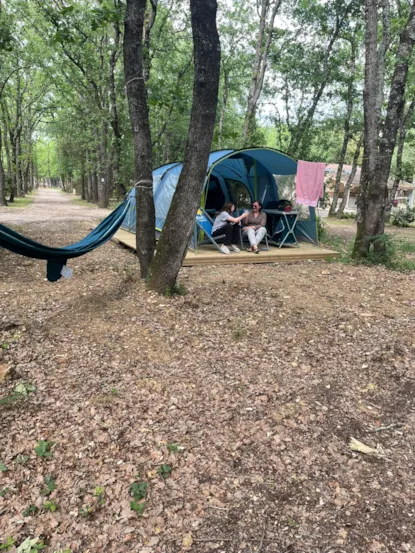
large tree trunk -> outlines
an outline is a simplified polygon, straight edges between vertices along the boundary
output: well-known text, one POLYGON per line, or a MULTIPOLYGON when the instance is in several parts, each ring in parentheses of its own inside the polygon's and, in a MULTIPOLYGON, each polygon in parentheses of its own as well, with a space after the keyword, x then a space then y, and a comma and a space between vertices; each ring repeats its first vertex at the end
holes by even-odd
POLYGON ((415 110, 415 98, 409 106, 402 120, 399 130, 396 163, 396 172, 394 181, 390 192, 388 196, 388 200, 385 209, 384 219, 385 223, 388 221, 391 213, 392 207, 400 182, 403 178, 403 153, 407 130, 415 110))
POLYGON ((269 21, 267 24, 267 17, 270 4, 270 0, 261 0, 261 9, 258 36, 257 36, 255 57, 252 68, 252 74, 243 129, 243 146, 248 146, 255 129, 255 120, 258 101, 262 90, 268 59, 269 52, 271 43, 275 18, 278 10, 281 4, 282 0, 274 0, 269 21))
POLYGON ((109 184, 107 181, 107 154, 108 132, 108 124, 105 120, 102 124, 101 141, 99 153, 99 171, 98 194, 98 206, 101 208, 107 208, 109 204, 108 192, 109 188, 109 184))
POLYGON ((337 171, 332 201, 328 216, 334 216, 336 212, 340 192, 341 182, 341 178, 348 145, 350 138, 350 123, 353 111, 354 97, 354 78, 356 70, 356 40, 355 37, 351 40, 351 59, 350 76, 347 91, 347 106, 346 115, 344 123, 344 135, 342 149, 340 155, 339 163, 337 171))
POLYGON ((415 42, 415 0, 412 1, 411 9, 407 23, 401 35, 390 90, 386 117, 379 143, 379 150, 377 146, 378 139, 376 105, 377 88, 376 53, 377 25, 377 11, 376 0, 366 0, 366 53, 365 76, 364 104, 365 120, 365 145, 358 205, 357 233, 353 252, 353 256, 358 259, 367 258, 372 242, 376 251, 381 251, 384 247, 384 243, 374 237, 384 234, 384 213, 387 200, 387 184, 398 127, 402 116, 409 62, 415 42))
POLYGON ((136 246, 142 279, 148 276, 156 244, 155 239, 155 212, 153 194, 152 161, 151 135, 147 103, 147 91, 143 71, 143 31, 146 6, 146 0, 127 0, 124 40, 124 71, 130 117, 134 140, 134 167, 136 203, 136 246))
POLYGON ((351 189, 353 182, 357 169, 361 148, 363 141, 363 134, 361 134, 358 141, 354 155, 352 165, 352 169, 350 174, 345 185, 345 187, 342 200, 340 204, 339 208, 337 212, 337 216, 339 217, 343 214, 346 207, 348 203, 350 189, 351 189))
POLYGON ((194 76, 193 99, 189 130, 185 151, 183 167, 152 265, 150 287, 162 295, 174 287, 181 266, 194 228, 195 218, 204 184, 211 145, 216 114, 220 69, 220 43, 216 25, 217 0, 190 0, 193 37, 195 72, 194 76))

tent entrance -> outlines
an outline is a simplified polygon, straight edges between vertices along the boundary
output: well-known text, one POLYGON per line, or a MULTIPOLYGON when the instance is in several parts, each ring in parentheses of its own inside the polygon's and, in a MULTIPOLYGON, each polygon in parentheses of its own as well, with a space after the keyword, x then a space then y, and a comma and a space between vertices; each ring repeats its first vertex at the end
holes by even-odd
POLYGON ((211 175, 207 187, 205 202, 204 209, 213 217, 221 210, 225 202, 232 202, 238 210, 250 208, 253 200, 251 192, 247 184, 239 180, 211 175))

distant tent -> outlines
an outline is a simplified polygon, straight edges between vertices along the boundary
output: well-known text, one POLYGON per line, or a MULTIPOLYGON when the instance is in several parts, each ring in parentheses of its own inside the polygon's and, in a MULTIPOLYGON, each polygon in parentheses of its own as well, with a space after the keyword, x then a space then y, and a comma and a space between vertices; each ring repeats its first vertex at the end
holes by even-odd
MULTIPOLYGON (((295 175, 297 170, 297 162, 286 154, 272 148, 250 148, 238 150, 223 150, 212 152, 209 157, 206 178, 200 204, 202 208, 214 215, 226 201, 232 201, 237 208, 248 207, 254 199, 260 200, 265 208, 269 202, 274 202, 280 199, 278 183, 283 182, 284 178, 295 175)), ((153 187, 156 215, 156 232, 160 233, 163 228, 179 178, 183 165, 182 161, 161 166, 153 171, 153 187)), ((296 228, 297 239, 318 245, 315 209, 306 207, 308 217, 299 219, 296 228)), ((135 232, 135 188, 129 193, 132 200, 130 209, 122 224, 122 228, 135 232)))

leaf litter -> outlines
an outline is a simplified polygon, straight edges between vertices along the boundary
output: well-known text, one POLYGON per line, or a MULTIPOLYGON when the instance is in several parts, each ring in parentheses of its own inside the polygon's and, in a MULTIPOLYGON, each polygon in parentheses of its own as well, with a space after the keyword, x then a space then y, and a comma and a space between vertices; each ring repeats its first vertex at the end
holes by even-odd
MULTIPOLYGON (((1 461, 8 470, 0 474, 0 514, 0 536, 13 539, 15 549, 38 538, 46 553, 69 549, 73 553, 157 553, 231 551, 328 551, 352 553, 413 551, 415 547, 414 395, 415 389, 414 276, 377 268, 330 265, 330 277, 325 277, 326 265, 320 262, 289 264, 184 268, 179 279, 189 292, 185 297, 161 298, 147 291, 137 276, 136 262, 131 253, 111 243, 71 263, 73 278, 53 285, 45 282, 43 262, 22 266, 20 258, 0 250, 0 342, 10 344, 0 352, 0 364, 12 367, 16 376, 0 386, 0 398, 12 393, 16 386, 30 384, 24 400, 0 405, 1 461), (364 444, 372 442, 376 427, 389 463, 382 463, 375 456, 354 453, 348 446, 352 437, 364 444), (47 486, 48 500, 60 506, 53 513, 43 509, 45 486, 53 474, 54 485, 47 486), (37 507, 27 517, 21 516, 28 506, 37 507), (97 499, 95 489, 105 490, 97 499), (41 443, 40 457, 34 451, 41 443)), ((88 227, 87 222, 76 223, 63 219, 25 225, 33 239, 59 244, 79 239, 88 227)))

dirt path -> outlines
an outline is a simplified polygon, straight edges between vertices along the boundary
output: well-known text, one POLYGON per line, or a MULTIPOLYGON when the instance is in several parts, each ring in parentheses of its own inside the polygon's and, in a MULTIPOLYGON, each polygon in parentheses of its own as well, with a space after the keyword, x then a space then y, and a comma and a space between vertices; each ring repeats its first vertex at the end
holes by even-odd
MULTIPOLYGON (((152 295, 137 276, 137 262, 133 254, 111 242, 69 263, 74 272, 71 279, 50 283, 45 280, 45 263, 11 254, 0 248, 0 366, 13 368, 15 379, 0 385, 0 475, 0 545, 12 537, 18 547, 24 539, 39 537, 46 546, 44 553, 70 549, 72 553, 399 553, 415 552, 415 275, 390 272, 383 268, 309 262, 238 267, 234 266, 184 268, 179 276, 189 295, 169 298, 152 295), (380 443, 386 457, 376 458, 349 449, 351 436, 374 448, 380 443), (54 444, 46 457, 34 453, 39 439, 54 444), (138 503, 146 495, 142 516, 131 508, 133 482, 138 503), (33 385, 26 399, 12 396, 17 384, 33 385)), ((71 205, 67 196, 50 190, 40 191, 35 204, 20 214, 9 213, 24 233, 43 243, 69 244, 81 238, 100 211, 71 205)))
POLYGON ((74 221, 92 221, 95 219, 106 216, 109 212, 108 210, 85 206, 77 205, 72 203, 73 197, 57 189, 48 189, 44 188, 38 190, 34 193, 33 202, 29 207, 23 208, 14 208, 0 207, 0 223, 6 224, 11 224, 44 223, 52 220, 57 222, 74 221))

